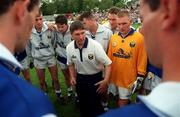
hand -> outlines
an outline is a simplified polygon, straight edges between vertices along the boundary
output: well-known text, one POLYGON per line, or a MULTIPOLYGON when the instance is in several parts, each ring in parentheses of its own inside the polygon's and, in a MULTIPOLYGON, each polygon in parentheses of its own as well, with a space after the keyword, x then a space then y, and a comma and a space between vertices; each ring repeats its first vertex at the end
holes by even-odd
POLYGON ((50 24, 47 24, 49 30, 53 31, 57 31, 57 30, 56 26, 52 23, 48 23, 50 24))
POLYGON ((137 78, 134 82, 130 87, 132 95, 134 93, 141 88, 144 78, 142 77, 137 77, 137 78))
POLYGON ((153 80, 155 77, 154 73, 150 72, 149 71, 147 77, 149 80, 153 80))
POLYGON ((70 84, 73 86, 77 85, 76 84, 76 79, 75 78, 71 78, 70 80, 70 84))
POLYGON ((104 79, 105 80, 102 80, 95 84, 95 86, 99 85, 98 90, 97 88, 96 92, 101 93, 99 94, 106 93, 107 92, 108 82, 108 81, 104 79))

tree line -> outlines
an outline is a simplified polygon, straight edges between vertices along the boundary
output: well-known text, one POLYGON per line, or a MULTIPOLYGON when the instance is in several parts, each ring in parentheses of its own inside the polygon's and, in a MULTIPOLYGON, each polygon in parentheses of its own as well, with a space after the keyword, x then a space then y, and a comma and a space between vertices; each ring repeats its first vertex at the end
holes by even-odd
POLYGON ((42 3, 42 10, 44 15, 60 14, 69 13, 75 13, 89 10, 93 9, 104 10, 109 8, 113 6, 118 6, 116 7, 124 8, 129 6, 136 0, 132 0, 128 2, 126 1, 128 0, 49 0, 43 0, 42 3))

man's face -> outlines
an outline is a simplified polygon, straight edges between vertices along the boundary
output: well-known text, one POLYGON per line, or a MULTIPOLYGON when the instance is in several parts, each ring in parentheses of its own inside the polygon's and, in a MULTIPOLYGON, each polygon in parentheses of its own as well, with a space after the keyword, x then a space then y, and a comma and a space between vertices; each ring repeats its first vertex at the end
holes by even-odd
POLYGON ((36 16, 35 23, 36 30, 37 29, 41 29, 43 24, 43 16, 42 15, 40 16, 36 16))
POLYGON ((78 45, 83 45, 85 40, 85 30, 79 29, 80 30, 75 30, 72 34, 72 38, 75 40, 78 45))
POLYGON ((160 50, 161 52, 160 45, 161 47, 161 42, 159 42, 161 32, 160 31, 161 29, 157 26, 162 24, 161 23, 159 19, 158 21, 158 16, 160 16, 160 12, 158 10, 156 11, 151 11, 149 5, 142 0, 141 3, 141 8, 140 12, 143 20, 143 24, 142 31, 145 38, 145 42, 146 48, 148 55, 148 56, 150 63, 158 67, 161 67, 161 54, 160 50))
POLYGON ((111 27, 111 29, 116 29, 117 27, 117 15, 115 14, 108 14, 108 17, 109 23, 111 27))
POLYGON ((68 25, 64 24, 56 24, 59 32, 62 33, 66 33, 67 29, 68 29, 68 25))
POLYGON ((83 18, 83 21, 82 22, 86 30, 90 30, 91 26, 92 23, 90 19, 83 18))
POLYGON ((37 5, 38 6, 34 6, 33 10, 30 12, 26 11, 26 14, 23 19, 21 28, 18 35, 18 41, 15 51, 16 51, 18 52, 23 50, 26 46, 30 38, 31 33, 32 29, 32 26, 33 28, 35 22, 35 18, 37 15, 39 11, 39 6, 37 5))
POLYGON ((117 20, 117 25, 118 29, 121 33, 125 35, 126 34, 130 31, 131 21, 129 17, 128 16, 124 16, 122 17, 118 17, 117 20))

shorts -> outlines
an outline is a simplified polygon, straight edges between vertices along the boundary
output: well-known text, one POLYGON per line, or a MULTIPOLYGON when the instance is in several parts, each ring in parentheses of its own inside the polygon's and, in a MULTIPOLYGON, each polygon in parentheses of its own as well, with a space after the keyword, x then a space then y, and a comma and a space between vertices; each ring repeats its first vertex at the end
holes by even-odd
POLYGON ((115 96, 118 95, 119 95, 119 99, 130 99, 131 93, 131 91, 129 89, 121 87, 118 87, 111 83, 110 85, 109 83, 108 90, 108 94, 111 93, 115 96))
POLYGON ((161 84, 162 79, 156 75, 155 76, 152 72, 148 72, 148 74, 144 81, 144 87, 143 85, 144 89, 151 90, 156 87, 160 82, 161 84))
POLYGON ((56 65, 56 60, 54 56, 52 57, 51 58, 47 60, 42 60, 44 61, 40 60, 34 59, 34 66, 39 69, 44 69, 48 67, 51 67, 56 65))
POLYGON ((109 93, 113 94, 113 96, 119 95, 118 94, 118 90, 116 86, 112 83, 111 82, 108 86, 108 94, 111 94, 109 93))
POLYGON ((26 70, 29 69, 29 60, 27 56, 26 58, 25 58, 21 61, 20 62, 20 63, 22 66, 23 67, 22 70, 26 70))
POLYGON ((121 87, 118 87, 119 99, 130 99, 131 93, 131 91, 129 89, 121 87))

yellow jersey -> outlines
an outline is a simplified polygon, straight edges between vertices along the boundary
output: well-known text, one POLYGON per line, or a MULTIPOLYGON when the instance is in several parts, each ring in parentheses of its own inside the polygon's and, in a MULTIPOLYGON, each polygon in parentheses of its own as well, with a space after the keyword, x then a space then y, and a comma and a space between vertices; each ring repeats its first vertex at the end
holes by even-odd
POLYGON ((110 83, 112 83, 119 87, 129 88, 130 84, 134 82, 135 81, 138 74, 140 75, 144 75, 146 74, 147 60, 147 56, 144 45, 143 35, 137 32, 133 29, 131 29, 131 31, 123 38, 121 35, 121 33, 115 34, 111 37, 109 44, 108 53, 109 58, 112 60, 112 65, 110 79, 110 83))

